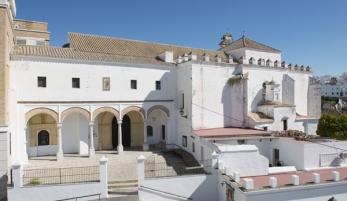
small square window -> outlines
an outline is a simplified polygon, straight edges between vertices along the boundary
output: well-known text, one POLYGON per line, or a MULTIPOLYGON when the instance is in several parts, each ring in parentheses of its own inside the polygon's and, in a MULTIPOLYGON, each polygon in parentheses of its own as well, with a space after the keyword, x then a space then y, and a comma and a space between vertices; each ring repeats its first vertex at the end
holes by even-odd
POLYGON ((156 90, 161 90, 161 81, 156 81, 156 90))
POLYGON ((137 89, 137 80, 131 80, 131 89, 137 89))
POLYGON ((80 88, 80 78, 72 78, 72 88, 80 88))
POLYGON ((187 147, 187 136, 182 136, 182 146, 187 147))
POLYGON ((38 87, 42 87, 45 88, 46 86, 46 77, 38 77, 38 87))

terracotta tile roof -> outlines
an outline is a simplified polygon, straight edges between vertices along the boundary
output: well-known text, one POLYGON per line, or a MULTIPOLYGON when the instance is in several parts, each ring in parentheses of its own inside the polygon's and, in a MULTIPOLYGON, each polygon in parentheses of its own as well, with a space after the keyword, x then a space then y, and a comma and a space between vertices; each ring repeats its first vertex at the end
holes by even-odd
POLYGON ((254 188, 257 189, 265 188, 269 187, 269 177, 273 177, 277 178, 277 186, 280 187, 288 187, 292 186, 291 183, 291 175, 295 175, 299 176, 299 184, 302 185, 312 185, 312 173, 316 173, 320 174, 320 182, 323 183, 328 182, 332 182, 332 171, 336 171, 340 173, 340 180, 342 181, 346 181, 347 177, 347 170, 346 166, 341 168, 332 168, 320 170, 315 170, 303 172, 294 172, 278 174, 271 174, 262 176, 258 176, 244 177, 240 178, 240 184, 242 184, 243 179, 248 178, 253 179, 254 181, 254 188))
POLYGON ((280 53, 281 51, 265 45, 247 38, 243 36, 243 37, 233 42, 229 45, 220 49, 219 50, 219 51, 223 51, 225 52, 233 50, 242 48, 247 47, 255 49, 264 50, 266 51, 280 53))
POLYGON ((88 52, 78 51, 72 48, 62 48, 50 47, 22 45, 16 45, 13 50, 12 55, 38 56, 39 57, 62 58, 70 59, 85 60, 101 61, 112 62, 126 63, 145 64, 159 65, 172 66, 176 64, 166 63, 156 58, 140 57, 136 57, 117 55, 88 52))
POLYGON ((219 54, 224 62, 226 61, 226 56, 223 51, 219 51, 199 49, 195 48, 163 44, 132 40, 126 39, 98 36, 82 34, 73 33, 69 33, 69 37, 72 47, 78 51, 91 52, 95 53, 108 54, 127 56, 147 58, 157 58, 159 54, 160 54, 166 51, 173 51, 174 55, 173 58, 176 58, 180 55, 189 54, 187 53, 194 52, 197 56, 197 60, 202 60, 202 56, 206 53, 213 56, 209 59, 213 62, 213 57, 218 54, 219 54))
POLYGON ((212 129, 207 129, 197 130, 193 130, 193 132, 199 136, 206 138, 214 138, 219 137, 224 138, 222 137, 227 137, 244 136, 242 137, 249 136, 269 136, 273 133, 269 132, 260 130, 253 129, 239 128, 214 128, 212 129))

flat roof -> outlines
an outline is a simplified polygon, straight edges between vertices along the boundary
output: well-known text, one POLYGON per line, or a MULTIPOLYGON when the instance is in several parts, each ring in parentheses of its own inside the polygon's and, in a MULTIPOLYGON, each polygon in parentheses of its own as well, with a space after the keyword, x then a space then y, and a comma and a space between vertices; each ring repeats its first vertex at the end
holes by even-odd
POLYGON ((316 173, 320 175, 320 183, 322 183, 333 182, 332 177, 332 171, 336 171, 340 173, 340 181, 347 181, 347 167, 342 167, 338 168, 333 168, 318 170, 307 171, 299 172, 301 171, 295 172, 284 173, 276 174, 272 174, 261 176, 241 177, 239 183, 242 184, 242 183, 245 178, 252 179, 254 182, 254 189, 270 188, 269 187, 269 178, 274 176, 277 180, 277 187, 288 187, 293 186, 291 182, 291 175, 295 175, 299 176, 299 185, 307 185, 307 184, 311 185, 313 184, 312 179, 312 173, 316 173))
POLYGON ((232 137, 261 136, 268 137, 272 135, 272 133, 267 131, 260 130, 248 128, 215 128, 211 129, 207 129, 197 130, 193 130, 194 133, 201 137, 208 138, 221 138, 232 137))

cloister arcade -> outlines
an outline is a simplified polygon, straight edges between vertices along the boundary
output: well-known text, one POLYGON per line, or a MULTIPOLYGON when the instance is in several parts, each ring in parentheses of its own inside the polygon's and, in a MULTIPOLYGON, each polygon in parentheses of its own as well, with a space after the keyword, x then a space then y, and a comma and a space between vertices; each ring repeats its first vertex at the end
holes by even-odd
POLYGON ((155 105, 146 110, 138 106, 128 106, 119 111, 113 107, 100 107, 90 112, 84 108, 80 107, 71 107, 64 110, 60 113, 49 108, 40 107, 32 109, 25 114, 26 153, 30 157, 52 155, 56 155, 58 160, 63 159, 63 154, 74 153, 82 154, 87 154, 91 157, 95 154, 95 150, 112 150, 117 149, 117 153, 120 154, 124 151, 124 147, 131 147, 142 146, 144 150, 149 150, 149 144, 155 144, 161 141, 167 141, 170 134, 170 110, 166 107, 162 105, 155 105))

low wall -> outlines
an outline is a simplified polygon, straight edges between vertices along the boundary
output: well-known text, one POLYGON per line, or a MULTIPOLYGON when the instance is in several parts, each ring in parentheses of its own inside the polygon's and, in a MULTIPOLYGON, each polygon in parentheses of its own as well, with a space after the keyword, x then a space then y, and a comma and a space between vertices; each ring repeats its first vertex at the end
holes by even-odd
POLYGON ((137 158, 138 162, 138 192, 140 200, 145 201, 169 201, 186 200, 191 197, 194 200, 216 200, 218 197, 216 182, 217 184, 217 174, 214 170, 217 165, 217 159, 218 155, 214 152, 212 155, 211 166, 212 170, 212 174, 206 175, 183 176, 149 179, 145 179, 144 174, 144 163, 145 157, 141 155, 137 158))
MULTIPOLYGON (((67 184, 57 185, 34 186, 28 187, 23 187, 22 183, 23 181, 23 171, 21 165, 14 165, 13 168, 14 185, 12 188, 8 188, 8 199, 12 201, 23 201, 54 200, 59 200, 64 199, 84 196, 96 194, 101 194, 100 198, 107 198, 108 194, 107 193, 107 158, 103 157, 100 161, 100 182, 90 183, 67 184)), ((91 196, 93 197, 79 198, 78 201, 87 200, 96 200, 100 196, 91 196)))

